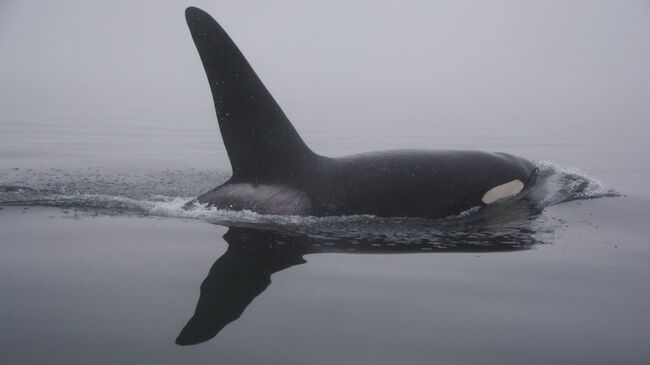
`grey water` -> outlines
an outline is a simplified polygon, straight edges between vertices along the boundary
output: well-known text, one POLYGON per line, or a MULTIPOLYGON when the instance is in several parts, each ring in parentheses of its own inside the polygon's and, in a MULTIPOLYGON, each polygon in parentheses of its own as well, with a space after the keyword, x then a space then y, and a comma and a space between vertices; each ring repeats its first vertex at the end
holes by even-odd
POLYGON ((300 363, 575 364, 650 364, 650 144, 650 42, 650 11, 645 1, 494 3, 444 1, 398 5, 357 2, 353 4, 202 4, 231 34, 310 147, 323 155, 336 156, 396 148, 467 149, 507 152, 534 160, 540 169, 539 179, 524 200, 437 220, 356 216, 323 218, 262 215, 205 208, 181 209, 188 200, 228 179, 230 171, 203 71, 184 23, 182 2, 167 1, 148 6, 117 2, 31 4, 13 1, 0 4, 0 327, 0 364, 170 363, 300 363))

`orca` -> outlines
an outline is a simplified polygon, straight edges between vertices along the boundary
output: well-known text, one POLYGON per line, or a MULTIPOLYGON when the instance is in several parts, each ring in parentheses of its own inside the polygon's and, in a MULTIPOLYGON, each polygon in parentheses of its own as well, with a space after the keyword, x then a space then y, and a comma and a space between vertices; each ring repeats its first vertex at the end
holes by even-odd
POLYGON ((509 154, 473 151, 421 150, 396 150, 367 153, 331 159, 317 154, 308 147, 235 44, 223 29, 208 13, 191 6, 186 11, 186 20, 209 81, 219 126, 232 169, 232 177, 223 184, 201 195, 186 205, 189 209, 198 203, 211 207, 233 210, 250 210, 261 214, 313 216, 369 215, 388 217, 442 218, 457 215, 472 208, 485 206, 523 195, 534 180, 536 168, 530 161, 509 154))

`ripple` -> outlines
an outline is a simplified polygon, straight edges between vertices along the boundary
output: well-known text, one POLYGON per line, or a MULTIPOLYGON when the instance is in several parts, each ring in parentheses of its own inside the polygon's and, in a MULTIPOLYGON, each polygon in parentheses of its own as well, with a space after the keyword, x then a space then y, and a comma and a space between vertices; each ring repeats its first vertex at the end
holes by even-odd
POLYGON ((229 173, 188 169, 182 170, 119 172, 96 168, 76 171, 21 169, 0 171, 0 205, 44 206, 98 211, 107 214, 123 214, 203 220, 207 222, 235 227, 264 229, 318 237, 322 236, 334 241, 356 240, 370 244, 378 242, 403 243, 448 246, 454 242, 472 243, 478 246, 497 242, 514 246, 530 245, 552 231, 539 215, 546 207, 568 201, 618 195, 615 190, 575 169, 562 167, 552 162, 544 161, 538 163, 538 175, 535 183, 526 194, 516 199, 482 208, 473 208, 457 216, 434 220, 413 218, 384 218, 366 215, 317 217, 262 215, 251 211, 231 211, 198 205, 189 210, 183 209, 184 205, 194 197, 227 179, 229 173))

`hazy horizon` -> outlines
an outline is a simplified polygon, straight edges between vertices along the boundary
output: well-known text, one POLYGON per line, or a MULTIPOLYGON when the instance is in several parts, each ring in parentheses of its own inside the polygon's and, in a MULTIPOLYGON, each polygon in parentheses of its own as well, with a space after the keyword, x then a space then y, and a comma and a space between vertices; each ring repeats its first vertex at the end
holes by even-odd
POLYGON ((365 118, 426 121, 461 121, 478 119, 493 122, 532 124, 548 120, 585 122, 624 121, 637 123, 650 121, 650 3, 646 1, 543 1, 522 3, 515 1, 482 2, 460 1, 414 2, 344 2, 308 3, 285 1, 244 4, 237 2, 199 1, 128 2, 124 1, 87 2, 75 1, 32 3, 5 0, 0 17, 0 77, 3 89, 43 94, 66 99, 94 96, 108 99, 119 94, 134 99, 168 98, 182 104, 210 101, 206 80, 184 20, 184 9, 191 5, 201 7, 215 17, 231 35, 284 109, 291 117, 308 121, 365 118))
MULTIPOLYGON (((2 291, 0 363, 241 364, 435 363, 552 364, 649 364, 650 215, 650 0, 372 1, 335 2, 264 1, 37 1, 0 0, 0 287, 2 291), (213 15, 238 45, 308 145, 316 153, 332 157, 395 149, 478 150, 486 155, 429 153, 375 155, 287 170, 282 163, 265 165, 259 179, 234 179, 214 208, 189 202, 231 179, 231 164, 221 138, 208 82, 184 17, 187 6, 198 6, 213 15), (526 189, 519 195, 483 207, 482 197, 516 183, 526 170, 526 189), (328 212, 361 215, 318 217, 267 215, 272 204, 286 214, 311 214, 291 206, 327 206, 328 212), (538 168, 534 180, 527 177, 532 165, 510 166, 489 152, 505 152, 528 160, 538 168), (447 219, 414 218, 415 214, 451 206, 447 219)), ((266 125, 259 125, 249 138, 261 138, 266 125)))

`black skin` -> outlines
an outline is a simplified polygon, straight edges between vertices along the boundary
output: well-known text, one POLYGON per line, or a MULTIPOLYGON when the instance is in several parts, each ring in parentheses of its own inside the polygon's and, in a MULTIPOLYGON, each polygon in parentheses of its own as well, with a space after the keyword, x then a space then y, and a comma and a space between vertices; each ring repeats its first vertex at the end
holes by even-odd
POLYGON ((436 151, 404 150, 369 153, 339 158, 330 158, 317 155, 307 147, 293 126, 234 43, 214 19, 199 8, 187 8, 186 19, 207 75, 223 140, 233 169, 233 177, 224 184, 202 195, 188 204, 188 209, 197 202, 219 208, 235 210, 246 209, 265 214, 328 216, 365 214, 386 217, 406 217, 441 218, 458 214, 468 209, 484 205, 481 199, 486 192, 499 185, 515 180, 530 185, 534 179, 535 165, 529 161, 508 154, 473 151, 436 151))
POLYGON ((317 157, 303 168, 286 175, 273 176, 248 184, 250 180, 233 178, 224 184, 200 196, 197 201, 212 206, 238 210, 247 209, 268 214, 291 214, 321 216, 364 214, 386 217, 412 217, 437 218, 455 215, 473 207, 486 205, 480 200, 484 193, 494 187, 516 179, 526 183, 531 180, 535 166, 528 161, 511 155, 473 151, 410 151, 406 150, 372 153, 340 158, 317 157), (262 186, 271 186, 268 194, 251 192, 262 186))

